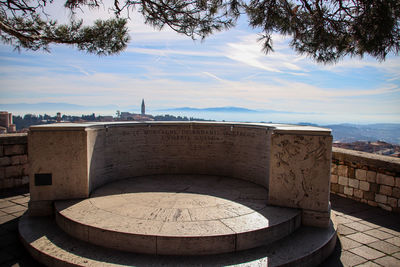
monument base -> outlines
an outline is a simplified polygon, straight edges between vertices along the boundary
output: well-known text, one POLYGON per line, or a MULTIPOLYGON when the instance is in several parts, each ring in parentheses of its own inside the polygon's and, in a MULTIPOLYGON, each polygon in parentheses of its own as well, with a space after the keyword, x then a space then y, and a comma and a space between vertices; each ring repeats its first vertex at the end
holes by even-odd
POLYGON ((57 224, 68 234, 78 239, 94 244, 120 250, 140 253, 164 255, 196 255, 215 254, 239 251, 269 244, 294 232, 301 225, 301 210, 296 209, 268 206, 267 202, 268 194, 265 188, 250 182, 242 180, 217 176, 195 175, 155 175, 127 179, 111 183, 98 189, 87 199, 55 202, 57 224))

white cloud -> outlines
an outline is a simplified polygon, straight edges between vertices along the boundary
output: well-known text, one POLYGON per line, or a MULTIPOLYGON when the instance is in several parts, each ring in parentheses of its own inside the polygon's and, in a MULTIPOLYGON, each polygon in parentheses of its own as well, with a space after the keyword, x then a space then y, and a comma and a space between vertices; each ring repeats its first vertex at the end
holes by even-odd
POLYGON ((171 55, 195 56, 202 57, 222 57, 223 55, 222 53, 211 51, 205 51, 183 50, 179 50, 167 48, 161 49, 154 49, 135 47, 130 47, 125 51, 127 52, 143 54, 152 55, 166 56, 171 55))
POLYGON ((234 43, 228 43, 229 48, 226 52, 226 56, 231 59, 240 62, 249 66, 271 72, 297 74, 306 72, 306 70, 300 66, 299 62, 305 57, 295 55, 292 51, 287 51, 287 47, 284 46, 285 38, 279 35, 274 35, 273 38, 278 40, 274 47, 275 51, 266 55, 262 51, 260 43, 257 41, 258 37, 254 34, 242 36, 239 41, 234 43))

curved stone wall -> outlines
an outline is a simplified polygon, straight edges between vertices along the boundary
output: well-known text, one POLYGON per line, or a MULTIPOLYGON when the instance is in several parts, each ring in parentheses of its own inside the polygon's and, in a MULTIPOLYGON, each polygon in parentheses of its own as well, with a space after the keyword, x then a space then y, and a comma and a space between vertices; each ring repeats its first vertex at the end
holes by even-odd
POLYGON ((249 127, 238 125, 210 124, 182 124, 164 123, 162 124, 143 124, 109 125, 105 127, 88 130, 88 138, 92 151, 90 163, 90 191, 102 185, 115 180, 138 176, 144 176, 158 174, 201 174, 227 176, 251 181, 268 188, 270 143, 271 127, 249 127))

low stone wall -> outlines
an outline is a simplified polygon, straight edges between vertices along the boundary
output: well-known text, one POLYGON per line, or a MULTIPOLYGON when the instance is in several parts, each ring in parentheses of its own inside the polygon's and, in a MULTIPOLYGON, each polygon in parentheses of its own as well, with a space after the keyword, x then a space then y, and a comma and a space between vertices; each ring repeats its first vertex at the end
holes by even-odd
POLYGON ((332 151, 331 180, 331 192, 347 198, 350 198, 363 203, 366 203, 372 206, 377 206, 389 211, 400 212, 400 159, 368 153, 338 148, 334 147, 332 151))
POLYGON ((1 134, 0 137, 0 189, 4 189, 22 186, 29 184, 29 171, 28 167, 27 146, 27 134, 1 134))

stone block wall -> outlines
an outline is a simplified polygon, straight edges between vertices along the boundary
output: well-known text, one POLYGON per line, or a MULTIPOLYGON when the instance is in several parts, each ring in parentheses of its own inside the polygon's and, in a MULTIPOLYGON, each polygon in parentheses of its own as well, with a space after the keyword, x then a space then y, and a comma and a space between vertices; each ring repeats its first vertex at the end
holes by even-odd
POLYGON ((27 134, 1 134, 0 137, 0 189, 4 189, 22 186, 29 184, 29 173, 27 151, 27 134))
POLYGON ((350 198, 363 203, 366 203, 372 206, 378 206, 387 211, 400 212, 400 159, 368 153, 338 148, 333 148, 332 153, 331 178, 331 192, 347 198, 350 198))

